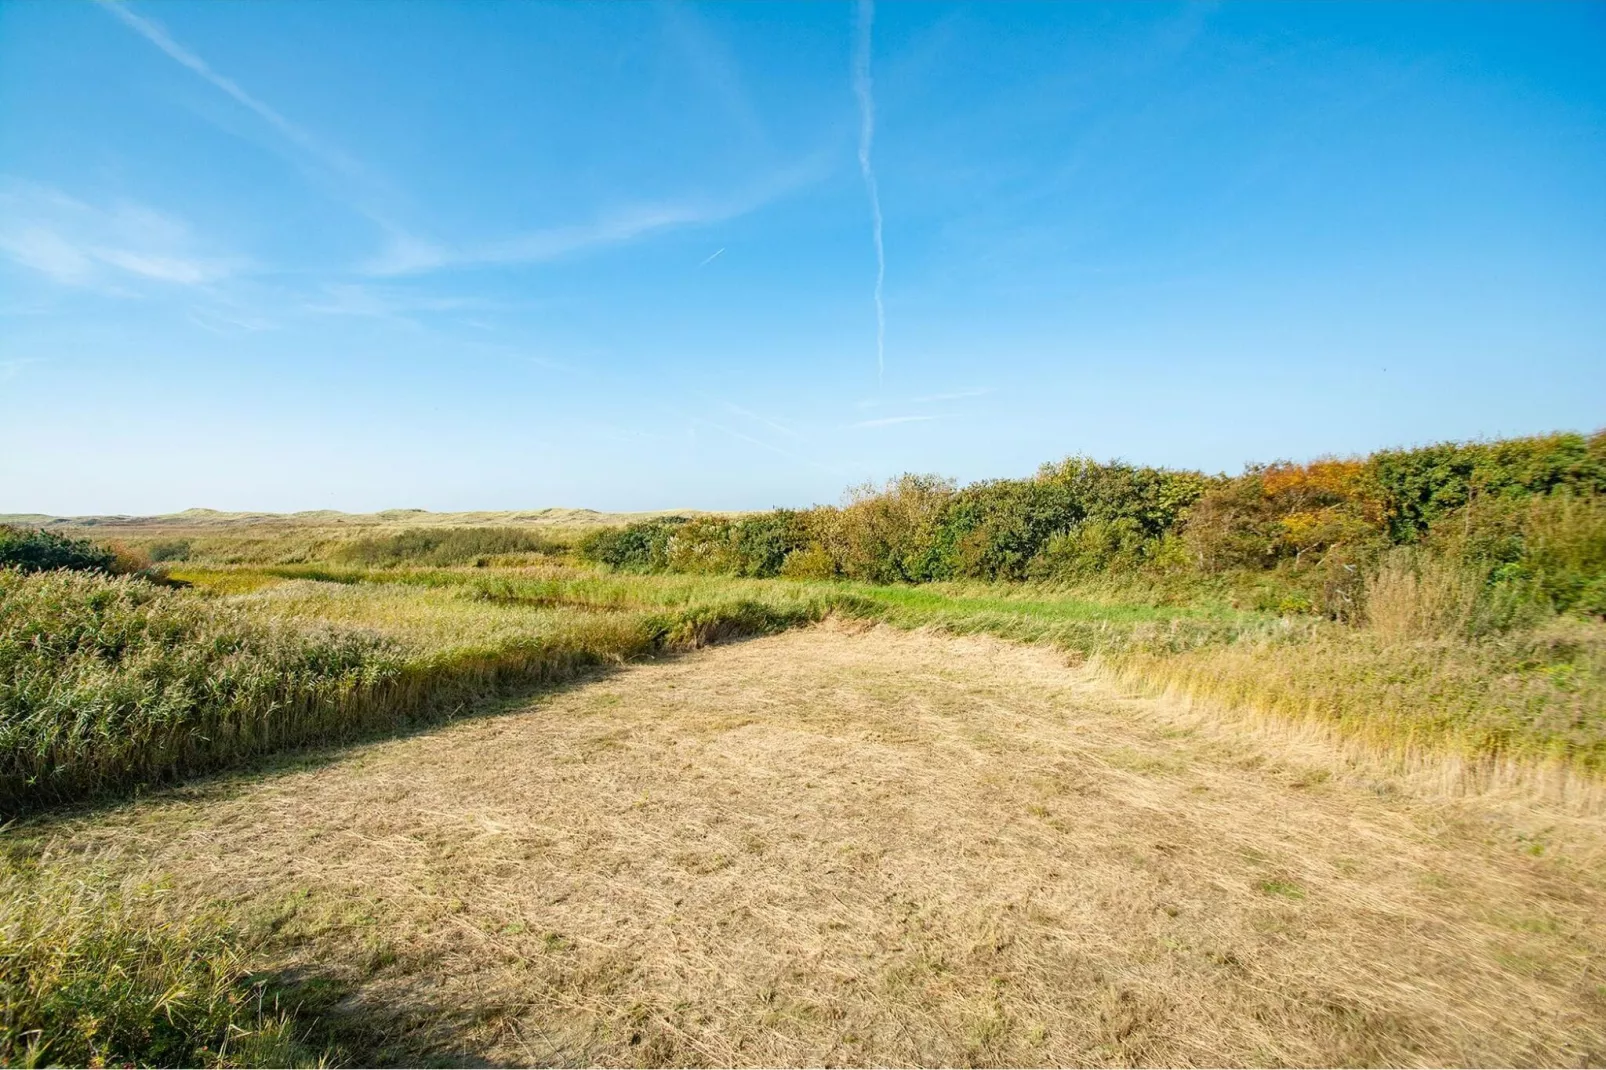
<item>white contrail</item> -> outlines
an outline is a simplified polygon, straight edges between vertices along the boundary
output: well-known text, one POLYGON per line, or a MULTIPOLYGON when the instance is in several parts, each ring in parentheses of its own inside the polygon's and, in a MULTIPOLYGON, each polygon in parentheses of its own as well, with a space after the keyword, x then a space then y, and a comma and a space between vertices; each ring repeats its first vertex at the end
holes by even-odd
POLYGON ((311 133, 209 65, 202 57, 177 42, 160 23, 136 13, 124 0, 98 0, 102 7, 177 63, 190 70, 260 118, 296 150, 285 154, 305 171, 321 181, 335 180, 337 190, 352 209, 374 223, 388 235, 392 246, 386 257, 393 263, 432 263, 440 258, 439 252, 398 225, 382 205, 394 199, 386 185, 377 181, 361 163, 344 152, 317 139, 311 133))
POLYGON ((101 6, 168 55, 256 114, 297 146, 322 159, 340 171, 351 168, 351 162, 317 144, 309 134, 271 107, 247 92, 231 79, 219 74, 197 55, 176 42, 162 26, 137 14, 119 0, 100 0, 101 6))
POLYGON ((721 255, 726 250, 723 246, 699 264, 699 268, 705 266, 721 255))
POLYGON ((871 33, 874 9, 872 0, 858 0, 853 75, 854 89, 859 104, 861 119, 858 159, 872 209, 874 243, 877 265, 877 273, 874 293, 877 321, 877 349, 878 385, 884 378, 884 355, 885 315, 883 297, 885 266, 883 242, 883 223, 876 179, 871 163, 871 153, 874 131, 874 106, 870 71, 871 33))

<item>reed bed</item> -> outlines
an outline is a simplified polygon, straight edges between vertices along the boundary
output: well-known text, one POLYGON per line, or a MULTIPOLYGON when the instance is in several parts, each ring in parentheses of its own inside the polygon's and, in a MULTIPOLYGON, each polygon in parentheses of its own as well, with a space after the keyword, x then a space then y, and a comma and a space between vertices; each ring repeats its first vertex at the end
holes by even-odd
POLYGON ((417 590, 394 584, 370 585, 356 598, 342 585, 302 580, 231 598, 165 589, 139 579, 70 572, 29 574, 0 570, 0 813, 13 814, 49 805, 71 803, 240 764, 261 755, 444 718, 514 687, 559 682, 589 668, 747 634, 760 634, 819 618, 825 607, 811 602, 763 602, 729 596, 676 607, 600 610, 498 606, 467 591, 417 590))

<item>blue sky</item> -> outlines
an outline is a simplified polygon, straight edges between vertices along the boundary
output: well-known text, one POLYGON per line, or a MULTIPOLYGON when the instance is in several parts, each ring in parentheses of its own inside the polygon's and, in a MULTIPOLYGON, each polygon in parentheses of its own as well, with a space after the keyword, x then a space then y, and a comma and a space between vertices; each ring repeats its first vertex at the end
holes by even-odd
POLYGON ((1210 469, 1429 441, 1606 426, 1606 5, 613 5, 143 2, 0 3, 0 511, 147 513, 185 508, 754 508, 837 500, 845 485, 913 470, 976 478, 1022 474, 1068 453, 1210 469))

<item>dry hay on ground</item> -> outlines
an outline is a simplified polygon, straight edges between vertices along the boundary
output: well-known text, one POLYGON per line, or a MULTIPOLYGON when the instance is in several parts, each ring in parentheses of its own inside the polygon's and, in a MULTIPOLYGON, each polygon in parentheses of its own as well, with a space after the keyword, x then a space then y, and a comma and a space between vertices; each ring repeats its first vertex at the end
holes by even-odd
POLYGON ((1514 817, 1468 801, 1421 801, 1333 776, 1317 760, 1189 726, 1162 703, 1121 697, 1048 651, 985 640, 823 627, 627 668, 500 715, 347 752, 320 766, 150 803, 62 828, 60 847, 170 878, 175 906, 216 897, 270 920, 285 959, 358 982, 346 1009, 382 1029, 391 1059, 465 1058, 514 1063, 1337 1064, 1573 1064, 1606 1062, 1606 882, 1598 821, 1532 810, 1514 817))

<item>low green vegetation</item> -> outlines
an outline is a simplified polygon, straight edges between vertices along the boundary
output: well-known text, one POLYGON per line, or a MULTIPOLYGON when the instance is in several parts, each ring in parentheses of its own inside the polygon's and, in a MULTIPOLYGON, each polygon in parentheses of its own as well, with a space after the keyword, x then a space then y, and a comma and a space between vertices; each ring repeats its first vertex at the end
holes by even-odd
POLYGON ((820 617, 824 605, 790 598, 753 599, 718 591, 665 608, 649 605, 590 606, 535 594, 527 605, 480 586, 371 583, 363 587, 313 580, 285 583, 232 599, 160 587, 144 580, 62 570, 34 575, 0 569, 0 814, 74 801, 240 763, 261 754, 439 719, 515 686, 564 680, 581 669, 741 634, 759 634, 820 617))
POLYGON ((36 862, 0 858, 0 1066, 312 1066, 324 1064, 327 1055, 309 1046, 296 1014, 306 1008, 282 999, 264 979, 253 979, 246 971, 241 938, 219 917, 166 918, 161 910, 159 890, 71 878, 36 862))
POLYGON ((505 527, 478 528, 414 528, 393 534, 362 537, 341 547, 335 555, 337 561, 370 566, 391 566, 400 564, 449 565, 474 562, 484 566, 493 558, 511 555, 546 554, 561 552, 564 548, 562 544, 527 528, 505 527))

